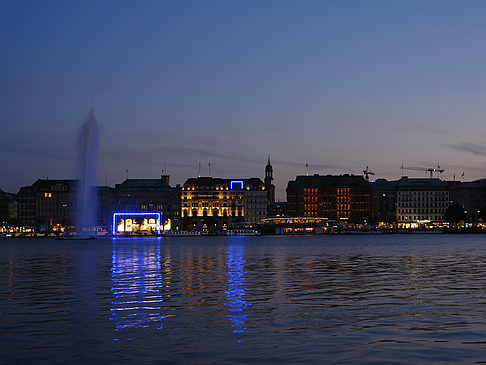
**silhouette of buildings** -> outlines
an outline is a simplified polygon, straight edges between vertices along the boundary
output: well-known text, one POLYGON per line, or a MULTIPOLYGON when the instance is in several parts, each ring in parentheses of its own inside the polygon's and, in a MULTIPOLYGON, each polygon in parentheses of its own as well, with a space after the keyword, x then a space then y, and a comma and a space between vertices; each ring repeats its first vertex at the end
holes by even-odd
POLYGON ((389 181, 385 179, 378 179, 372 182, 371 181, 372 195, 372 223, 380 223, 378 222, 393 224, 396 220, 396 213, 397 215, 396 207, 397 189, 398 181, 389 181))
POLYGON ((63 226, 63 227, 72 225, 72 220, 75 210, 75 195, 74 195, 76 180, 48 180, 38 179, 33 185, 20 188, 18 195, 18 219, 23 226, 31 228, 39 228, 44 231, 50 227, 63 226))
POLYGON ((465 209, 467 218, 470 221, 474 222, 481 218, 486 218, 486 179, 479 180, 468 182, 461 182, 453 181, 449 182, 450 200, 450 204, 458 203, 465 209))
POLYGON ((181 194, 180 187, 170 187, 169 182, 169 178, 166 174, 159 179, 127 179, 120 184, 116 184, 114 191, 115 195, 115 203, 111 210, 113 212, 125 212, 129 213, 140 212, 156 212, 161 214, 161 222, 164 226, 170 222, 171 227, 179 227, 181 194))
POLYGON ((267 164, 265 168, 265 175, 264 182, 267 193, 267 197, 269 204, 271 204, 275 202, 275 188, 273 176, 273 168, 270 162, 270 156, 268 156, 268 160, 267 164))

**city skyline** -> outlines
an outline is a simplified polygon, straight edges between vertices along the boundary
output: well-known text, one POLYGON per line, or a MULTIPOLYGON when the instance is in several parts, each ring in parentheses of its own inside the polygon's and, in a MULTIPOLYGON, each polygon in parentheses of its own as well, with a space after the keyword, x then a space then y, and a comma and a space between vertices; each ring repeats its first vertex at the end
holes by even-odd
POLYGON ((0 190, 14 192, 40 178, 75 179, 75 140, 92 102, 101 129, 98 183, 113 185, 124 180, 128 169, 130 178, 155 178, 164 171, 171 176, 171 184, 183 184, 187 178, 197 176, 199 162, 203 176, 210 162, 212 177, 263 177, 267 156, 271 156, 278 200, 284 200, 286 183, 297 175, 306 175, 306 163, 310 174, 359 174, 367 165, 379 178, 396 179, 401 176, 400 165, 444 168, 443 180, 460 179, 463 170, 467 181, 486 177, 486 156, 484 127, 486 74, 483 68, 486 52, 481 46, 486 32, 482 17, 486 4, 471 0, 467 7, 456 2, 309 2, 302 4, 269 1, 236 3, 212 2, 207 4, 147 2, 143 5, 127 3, 39 3, 33 2, 1 3, 1 32, 5 53, 0 71, 1 120, 0 190))

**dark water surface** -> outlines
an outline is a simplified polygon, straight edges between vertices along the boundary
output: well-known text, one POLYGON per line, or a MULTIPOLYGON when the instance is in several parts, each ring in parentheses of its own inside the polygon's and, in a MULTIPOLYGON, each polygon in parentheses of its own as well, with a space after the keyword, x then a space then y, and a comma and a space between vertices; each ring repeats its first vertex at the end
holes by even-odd
POLYGON ((277 237, 199 237, 151 239, 121 239, 90 241, 60 241, 45 239, 13 239, 0 241, 0 363, 238 363, 242 362, 391 364, 466 363, 486 362, 486 235, 370 235, 364 236, 277 237))

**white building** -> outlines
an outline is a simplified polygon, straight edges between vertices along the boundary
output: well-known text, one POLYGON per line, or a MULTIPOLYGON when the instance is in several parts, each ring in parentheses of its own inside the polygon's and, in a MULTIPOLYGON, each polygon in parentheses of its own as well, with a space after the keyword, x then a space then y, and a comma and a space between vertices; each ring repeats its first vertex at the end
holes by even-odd
POLYGON ((416 228, 422 225, 437 225, 443 222, 444 214, 450 203, 448 186, 447 182, 434 178, 413 178, 403 177, 398 181, 397 192, 397 220, 399 227, 408 228, 416 228))

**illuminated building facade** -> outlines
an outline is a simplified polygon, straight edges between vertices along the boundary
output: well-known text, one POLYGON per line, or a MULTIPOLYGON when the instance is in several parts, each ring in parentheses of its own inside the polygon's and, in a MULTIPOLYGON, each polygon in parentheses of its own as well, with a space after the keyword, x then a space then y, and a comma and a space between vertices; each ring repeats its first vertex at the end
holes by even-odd
POLYGON ((371 186, 362 176, 350 175, 330 175, 322 176, 317 174, 312 176, 297 176, 295 181, 289 181, 287 188, 287 201, 286 210, 288 216, 301 217, 320 217, 327 218, 331 220, 348 220, 352 222, 362 222, 368 220, 371 214, 371 186))
POLYGON ((410 228, 416 228, 424 224, 440 224, 443 220, 444 214, 450 203, 448 183, 439 179, 433 178, 413 178, 403 177, 398 181, 397 190, 397 220, 399 227, 410 228))
POLYGON ((186 220, 188 224, 195 225, 198 229, 202 228, 203 224, 210 222, 211 226, 217 226, 230 225, 236 223, 258 224, 266 216, 267 208, 267 194, 263 183, 259 178, 241 179, 227 179, 208 177, 200 177, 196 178, 189 178, 182 187, 181 198, 181 209, 182 219, 186 220))
POLYGON ((161 230, 161 214, 157 212, 150 213, 149 211, 144 213, 113 213, 112 226, 112 234, 115 235, 151 235, 160 234, 161 230))
POLYGON ((111 212, 139 213, 156 212, 160 214, 161 224, 168 229, 173 229, 179 226, 180 210, 180 189, 177 187, 170 187, 167 176, 162 176, 162 179, 126 179, 123 183, 115 185, 115 203, 111 212))

